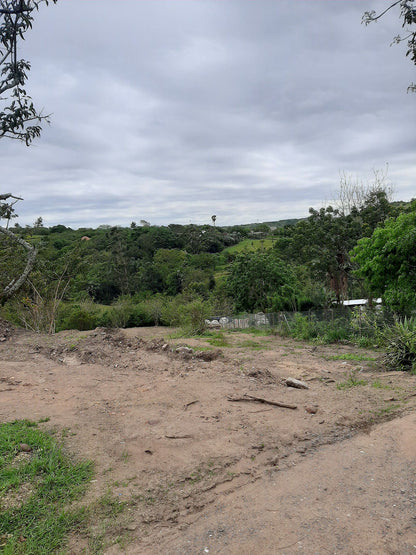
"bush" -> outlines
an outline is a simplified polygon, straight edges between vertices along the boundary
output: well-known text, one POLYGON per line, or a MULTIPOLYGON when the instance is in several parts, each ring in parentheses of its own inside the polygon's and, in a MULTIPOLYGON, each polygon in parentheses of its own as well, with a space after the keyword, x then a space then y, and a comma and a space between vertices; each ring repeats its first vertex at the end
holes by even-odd
POLYGON ((66 310, 66 316, 59 320, 57 324, 57 331, 68 329, 76 329, 81 331, 90 330, 95 328, 97 323, 96 318, 94 314, 83 307, 79 305, 75 305, 66 310))
POLYGON ((200 335, 205 331, 206 327, 205 321, 210 315, 211 307, 207 303, 200 299, 197 299, 186 305, 186 313, 184 314, 183 325, 188 333, 192 335, 200 335))
POLYGON ((386 344, 386 352, 383 358, 383 362, 388 369, 394 370, 408 371, 416 375, 416 317, 408 318, 405 317, 404 320, 397 320, 394 325, 385 329, 384 337, 386 344))

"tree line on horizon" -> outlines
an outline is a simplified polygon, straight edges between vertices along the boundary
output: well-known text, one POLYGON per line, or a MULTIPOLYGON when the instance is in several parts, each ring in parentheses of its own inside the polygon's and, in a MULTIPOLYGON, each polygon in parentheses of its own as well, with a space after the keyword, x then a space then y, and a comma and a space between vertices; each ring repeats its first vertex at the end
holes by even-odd
MULTIPOLYGON (((114 307, 125 314, 122 325, 176 324, 195 304, 207 316, 257 312, 300 311, 324 308, 351 298, 383 298, 384 305, 399 314, 411 314, 416 308, 416 200, 406 203, 389 201, 389 190, 378 184, 360 191, 356 200, 351 187, 348 203, 340 196, 335 205, 311 210, 309 217, 284 226, 271 228, 266 223, 247 226, 188 225, 109 227, 72 229, 63 225, 44 227, 40 217, 34 225, 23 228, 16 224, 12 229, 14 234, 38 251, 33 269, 23 286, 3 307, 3 315, 22 325, 44 331, 73 327, 87 328, 111 324, 104 315, 114 314, 114 307)), ((22 272, 25 264, 24 247, 9 243, 5 237, 0 244, 1 289, 22 272)))

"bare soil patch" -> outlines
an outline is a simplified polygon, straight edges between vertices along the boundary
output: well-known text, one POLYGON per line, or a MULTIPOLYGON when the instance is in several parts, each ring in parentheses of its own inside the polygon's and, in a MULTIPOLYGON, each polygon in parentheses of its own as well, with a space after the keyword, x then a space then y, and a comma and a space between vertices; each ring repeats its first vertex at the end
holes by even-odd
MULTIPOLYGON (((212 346, 206 338, 172 339, 173 330, 158 328, 62 332, 50 337, 5 327, 0 344, 0 415, 3 421, 26 418, 31 420, 50 419, 43 426, 59 430, 72 453, 96 461, 96 474, 86 501, 92 502, 108 491, 127 505, 105 534, 105 552, 194 554, 205 553, 416 553, 415 511, 416 377, 401 373, 382 373, 375 360, 352 360, 378 357, 377 351, 367 351, 350 346, 316 346, 275 336, 257 336, 232 332, 226 334, 227 346, 212 346), (231 401, 246 396, 296 406, 296 410, 253 400, 231 401), (288 387, 284 380, 289 377, 306 382, 308 389, 288 387), (349 355, 349 360, 332 358, 341 355, 349 355)), ((73 537, 70 543, 70 553, 90 552, 84 537, 73 537)))

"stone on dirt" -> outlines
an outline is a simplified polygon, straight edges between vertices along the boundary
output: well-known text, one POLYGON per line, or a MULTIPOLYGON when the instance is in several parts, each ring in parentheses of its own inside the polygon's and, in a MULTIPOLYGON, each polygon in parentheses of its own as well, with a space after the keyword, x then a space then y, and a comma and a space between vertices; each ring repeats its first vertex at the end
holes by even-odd
POLYGON ((294 378, 289 377, 284 380, 285 384, 289 387, 292 387, 300 389, 309 389, 309 386, 305 382, 298 380, 294 378))

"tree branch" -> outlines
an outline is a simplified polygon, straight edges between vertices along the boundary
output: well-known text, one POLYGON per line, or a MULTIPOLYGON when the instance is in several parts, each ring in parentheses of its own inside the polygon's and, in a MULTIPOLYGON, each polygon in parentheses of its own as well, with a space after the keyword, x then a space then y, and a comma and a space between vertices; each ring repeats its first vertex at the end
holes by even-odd
POLYGON ((36 248, 28 243, 24 240, 16 235, 6 228, 0 225, 0 232, 7 236, 11 240, 17 243, 28 251, 26 267, 22 273, 17 279, 13 279, 4 289, 0 294, 0 299, 5 300, 11 297, 14 293, 18 291, 25 281, 32 270, 34 265, 37 254, 36 248))
POLYGON ((403 1, 401 0, 397 0, 397 1, 393 3, 381 13, 377 16, 375 16, 375 12, 373 11, 370 12, 366 11, 362 17, 362 22, 366 25, 381 18, 381 17, 391 9, 398 4, 399 4, 403 1))

